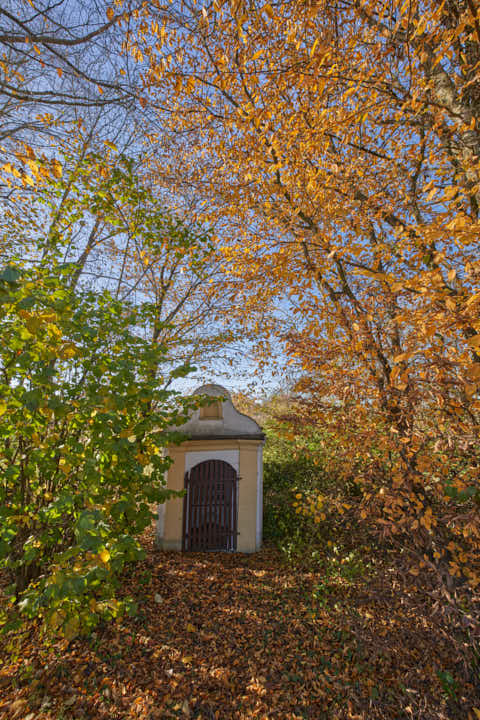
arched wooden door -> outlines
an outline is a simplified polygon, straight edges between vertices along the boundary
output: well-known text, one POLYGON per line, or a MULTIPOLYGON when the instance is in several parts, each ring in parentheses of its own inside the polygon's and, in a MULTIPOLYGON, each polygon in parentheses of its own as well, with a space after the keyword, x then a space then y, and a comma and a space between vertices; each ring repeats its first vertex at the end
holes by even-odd
POLYGON ((237 540, 237 485, 238 477, 236 471, 229 463, 219 460, 208 460, 198 464, 185 474, 185 485, 186 493, 184 498, 183 519, 183 533, 182 550, 187 551, 206 551, 210 550, 225 551, 231 551, 236 550, 237 540))

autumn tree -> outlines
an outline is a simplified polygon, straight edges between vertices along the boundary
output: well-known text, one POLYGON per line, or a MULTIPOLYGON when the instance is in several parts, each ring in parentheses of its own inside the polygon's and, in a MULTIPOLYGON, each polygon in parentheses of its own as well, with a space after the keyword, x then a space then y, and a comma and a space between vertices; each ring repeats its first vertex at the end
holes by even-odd
POLYGON ((206 202, 204 217, 218 229, 229 274, 244 281, 238 315, 260 332, 268 315, 300 375, 300 390, 311 399, 307 416, 329 426, 343 439, 345 476, 356 478, 364 490, 364 518, 372 512, 381 519, 383 532, 403 538, 422 561, 436 565, 448 544, 448 572, 478 584, 479 420, 480 343, 478 230, 480 122, 478 63, 480 59, 480 25, 475 4, 470 2, 410 2, 231 3, 151 5, 130 49, 141 52, 151 102, 172 134, 171 173, 179 190, 188 182, 206 202))

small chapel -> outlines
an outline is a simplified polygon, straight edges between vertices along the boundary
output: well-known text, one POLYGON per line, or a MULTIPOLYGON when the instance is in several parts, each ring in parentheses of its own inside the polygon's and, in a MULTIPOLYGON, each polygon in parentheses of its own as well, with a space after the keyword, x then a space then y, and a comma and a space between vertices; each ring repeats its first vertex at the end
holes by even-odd
POLYGON ((229 391, 220 385, 208 384, 196 389, 193 394, 213 397, 219 399, 194 411, 187 423, 178 428, 187 438, 183 443, 169 448, 168 453, 173 462, 166 474, 167 489, 185 490, 184 496, 169 499, 159 507, 157 527, 157 543, 160 549, 197 552, 222 551, 250 553, 260 549, 262 541, 263 449, 265 437, 260 426, 251 418, 239 412, 234 406, 229 391))

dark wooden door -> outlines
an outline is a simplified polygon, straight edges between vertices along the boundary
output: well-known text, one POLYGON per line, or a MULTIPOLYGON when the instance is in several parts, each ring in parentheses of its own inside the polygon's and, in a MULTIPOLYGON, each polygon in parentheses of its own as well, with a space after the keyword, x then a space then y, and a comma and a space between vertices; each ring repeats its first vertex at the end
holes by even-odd
POLYGON ((237 530, 237 474, 234 468, 226 462, 218 460, 209 460, 200 463, 193 467, 185 476, 185 490, 183 520, 183 541, 182 545, 184 551, 206 551, 210 550, 231 551, 236 550, 237 530))

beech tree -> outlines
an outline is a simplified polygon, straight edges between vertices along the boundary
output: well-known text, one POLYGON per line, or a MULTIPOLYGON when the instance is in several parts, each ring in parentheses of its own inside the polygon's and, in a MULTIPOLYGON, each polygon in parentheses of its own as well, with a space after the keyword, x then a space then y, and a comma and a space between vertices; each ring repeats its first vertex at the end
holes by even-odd
POLYGON ((221 231, 227 272, 243 281, 239 316, 250 327, 289 301, 290 321, 274 322, 275 331, 301 376, 299 387, 310 399, 308 415, 336 432, 344 448, 343 474, 358 480, 364 491, 362 517, 378 517, 383 533, 409 540, 407 546, 434 569, 443 561, 448 573, 478 585, 480 527, 478 520, 480 465, 478 457, 480 358, 478 220, 480 181, 480 100, 478 74, 480 55, 480 22, 474 2, 327 2, 312 3, 196 3, 151 4, 143 11, 148 19, 130 42, 131 52, 140 60, 151 103, 172 134, 171 173, 179 190, 188 182, 206 202, 204 217, 221 231))

